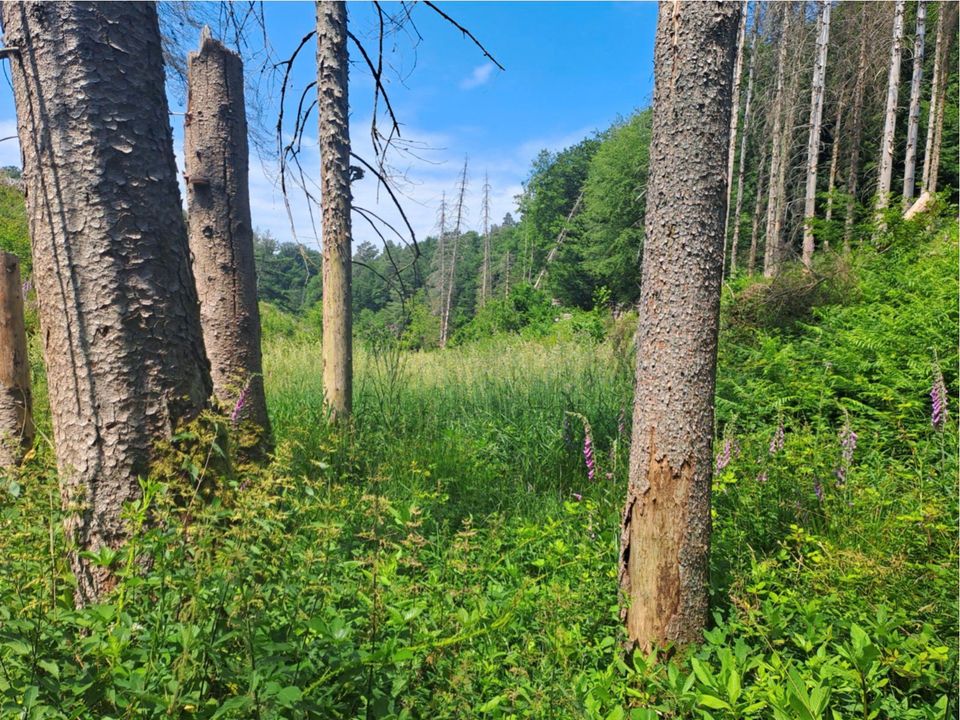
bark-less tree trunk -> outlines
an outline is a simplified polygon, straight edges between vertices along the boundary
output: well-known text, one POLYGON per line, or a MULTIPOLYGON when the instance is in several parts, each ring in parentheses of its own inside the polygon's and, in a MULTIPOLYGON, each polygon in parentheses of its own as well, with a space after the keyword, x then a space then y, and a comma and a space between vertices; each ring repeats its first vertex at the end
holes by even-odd
POLYGON ((490 296, 491 289, 490 285, 491 281, 490 267, 491 251, 491 245, 489 215, 490 215, 489 195, 490 187, 488 177, 485 173, 484 177, 482 214, 483 232, 483 255, 481 285, 480 302, 480 307, 483 307, 490 296))
POLYGON ((733 174, 735 162, 736 142, 738 133, 741 83, 744 51, 748 0, 742 0, 742 6, 737 35, 737 50, 734 71, 734 81, 733 88, 734 106, 731 117, 727 154, 727 177, 728 197, 725 215, 725 236, 723 258, 723 272, 725 275, 727 250, 726 229, 729 228, 731 204, 730 194, 733 187, 733 174))
MULTIPOLYGON (((846 187, 847 199, 844 226, 843 250, 849 254, 855 218, 861 155, 860 145, 863 125, 863 114, 867 64, 867 43, 868 33, 861 31, 857 70, 852 107, 852 125, 850 143, 850 157, 846 187)), ((865 28, 869 7, 868 3, 861 3, 861 25, 865 28)))
POLYGON ((778 42, 778 50, 774 105, 772 111, 774 123, 770 141, 771 147, 770 170, 769 172, 764 260, 764 275, 769 277, 776 273, 779 266, 780 224, 781 209, 785 186, 787 153, 783 152, 783 146, 789 146, 790 129, 786 127, 786 99, 785 80, 792 11, 791 2, 783 2, 781 6, 780 36, 778 42))
POLYGON ((740 4, 717 2, 663 2, 660 9, 655 48, 655 86, 645 233, 629 487, 622 522, 619 577, 625 605, 624 615, 631 644, 644 650, 669 642, 687 643, 699 638, 707 618, 714 387, 726 197, 726 154, 732 101, 732 79, 740 4))
POLYGON ((816 215, 816 195, 818 166, 825 85, 827 54, 829 42, 831 0, 820 0, 820 9, 817 26, 816 56, 811 87, 811 104, 807 156, 807 165, 805 193, 802 262, 807 269, 812 267, 815 242, 812 223, 816 215))
POLYGON ((895 138, 903 33, 905 0, 896 0, 889 68, 884 127, 881 144, 880 166, 876 202, 876 210, 881 211, 888 206, 892 182, 892 176, 895 146, 895 138))
POLYGON ((921 86, 924 54, 925 21, 926 13, 926 0, 918 0, 915 31, 913 69, 911 81, 911 91, 908 121, 907 146, 904 164, 903 203, 905 209, 909 207, 915 193, 915 176, 920 117, 921 86))
POLYGON ((6 45, 19 49, 11 64, 32 242, 34 275, 47 370, 49 394, 71 566, 77 578, 76 599, 79 605, 95 600, 116 585, 111 570, 86 558, 84 552, 121 546, 130 532, 120 515, 124 504, 140 496, 138 479, 149 474, 157 439, 169 436, 182 421, 195 417, 205 405, 211 390, 174 160, 157 15, 154 3, 12 2, 1 6, 6 45))
POLYGON ((733 218, 734 225, 730 253, 730 262, 729 273, 731 277, 735 274, 737 266, 737 258, 741 232, 741 216, 743 208, 744 177, 752 108, 752 102, 756 62, 756 49, 759 32, 759 6, 755 6, 755 14, 751 36, 747 87, 744 108, 744 114, 743 127, 741 132, 737 180, 736 200, 733 218))
POLYGON ((188 102, 184 133, 184 148, 189 214, 189 238, 199 299, 203 334, 217 402, 235 420, 249 420, 256 434, 258 449, 265 449, 270 433, 263 383, 259 317, 248 184, 248 150, 243 85, 243 71, 241 58, 210 37, 205 29, 199 51, 188 56, 188 102))
POLYGON ((921 184, 921 192, 927 192, 929 187, 930 168, 933 152, 934 141, 936 134, 936 126, 935 119, 942 100, 940 92, 942 69, 942 56, 944 32, 945 8, 945 3, 940 3, 937 12, 938 16, 934 55, 934 65, 931 86, 931 96, 928 115, 927 131, 924 155, 924 163, 921 184))
POLYGON ((348 119, 348 79, 347 12, 345 2, 321 0, 316 3, 317 42, 317 74, 323 249, 323 327, 322 336, 323 382, 326 403, 333 419, 340 420, 349 417, 352 409, 352 308, 351 275, 352 269, 351 192, 349 178, 350 145, 348 119))
POLYGON ((29 359, 27 351, 21 278, 18 257, 10 253, 0 252, 0 353, 0 472, 12 470, 19 465, 25 453, 32 444, 34 433, 29 359))
POLYGON ((461 239, 461 234, 467 176, 468 161, 465 160, 459 183, 455 225, 452 240, 453 244, 451 256, 450 270, 447 285, 447 292, 441 322, 440 346, 444 348, 449 338, 450 323, 456 280, 456 270, 458 255, 458 250, 461 239))
POLYGON ((929 150, 930 162, 926 184, 924 190, 932 195, 937 191, 944 122, 944 111, 946 103, 946 93, 949 76, 949 70, 947 65, 956 31, 958 8, 957 3, 948 3, 945 7, 941 6, 940 11, 945 19, 946 34, 943 39, 943 45, 940 56, 940 70, 939 85, 935 91, 938 97, 935 113, 931 105, 931 115, 934 131, 931 145, 929 150))

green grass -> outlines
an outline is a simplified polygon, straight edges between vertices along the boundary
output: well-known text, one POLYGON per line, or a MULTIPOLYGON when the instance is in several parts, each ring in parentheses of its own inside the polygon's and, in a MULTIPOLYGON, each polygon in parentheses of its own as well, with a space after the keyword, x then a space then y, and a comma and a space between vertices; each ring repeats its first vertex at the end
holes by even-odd
MULTIPOLYGON (((0 716, 34 718, 783 718, 943 718, 957 714, 957 407, 942 432, 930 426, 928 397, 935 351, 951 391, 957 387, 957 226, 938 232, 913 225, 895 229, 885 252, 862 250, 847 279, 855 290, 845 304, 824 304, 793 322, 724 325, 718 377, 718 453, 729 438, 733 459, 714 482, 713 622, 701 647, 626 664, 621 656, 616 580, 618 521, 625 490, 627 447, 618 420, 630 401, 632 361, 621 340, 496 338, 441 352, 399 353, 386 346, 358 352, 354 426, 342 431, 328 426, 322 404, 320 352, 314 340, 274 318, 266 347, 265 374, 278 450, 272 465, 205 479, 205 501, 177 502, 177 487, 198 481, 187 454, 171 451, 167 480, 145 481, 145 501, 130 511, 131 522, 155 521, 129 549, 109 559, 124 579, 107 605, 73 610, 50 449, 43 441, 21 477, 0 495, 0 716), (585 478, 582 419, 589 421, 600 467, 596 482, 585 478), (858 445, 839 485, 834 472, 843 462, 838 436, 845 424, 858 433, 858 445), (784 448, 771 455, 770 440, 782 418, 784 448), (136 559, 147 555, 154 565, 144 574, 136 559)), ((212 442, 213 432, 199 422, 191 444, 212 442)))

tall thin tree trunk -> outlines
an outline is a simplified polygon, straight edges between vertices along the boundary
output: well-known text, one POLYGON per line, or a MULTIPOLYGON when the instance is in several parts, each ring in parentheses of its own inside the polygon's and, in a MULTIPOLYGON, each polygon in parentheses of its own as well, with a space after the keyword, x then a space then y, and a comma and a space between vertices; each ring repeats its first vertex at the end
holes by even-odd
POLYGON ((189 235, 205 346, 210 360, 215 400, 235 420, 249 420, 256 437, 255 450, 266 449, 270 434, 262 371, 261 338, 248 185, 248 151, 243 84, 243 69, 240 57, 212 38, 205 27, 199 51, 188 56, 188 101, 184 132, 184 148, 189 214, 189 235))
POLYGON ((456 269, 463 217, 464 203, 467 177, 468 162, 466 158, 459 182, 455 226, 452 239, 453 245, 451 256, 450 272, 447 287, 447 292, 441 324, 440 346, 444 347, 449 339, 450 325, 456 280, 456 269))
POLYGON ((629 487, 622 522, 619 575, 629 641, 644 651, 668 642, 686 643, 699 639, 707 619, 714 389, 726 198, 726 156, 732 103, 732 79, 740 4, 716 2, 663 2, 660 9, 655 48, 655 88, 643 260, 629 487))
POLYGON ((788 60, 788 49, 791 25, 792 3, 786 1, 780 5, 781 15, 773 112, 774 123, 770 141, 771 151, 767 205, 764 262, 764 276, 773 276, 779 267, 779 254, 780 236, 779 229, 782 204, 785 187, 786 170, 785 165, 788 153, 783 151, 784 145, 789 146, 790 131, 786 127, 786 98, 785 79, 788 60))
MULTIPOLYGON (((863 115, 867 65, 867 45, 868 33, 861 31, 857 70, 852 107, 852 125, 850 141, 850 157, 846 188, 847 199, 844 226, 843 250, 846 254, 850 251, 855 218, 861 155, 860 147, 863 124, 863 115)), ((865 28, 869 10, 869 3, 861 3, 861 25, 865 28)))
POLYGON ((447 207, 445 197, 445 191, 443 191, 440 208, 439 229, 437 252, 439 256, 439 303, 438 316, 442 324, 446 299, 446 256, 447 252, 446 243, 446 213, 447 207))
POLYGON ((878 212, 888 207, 891 188, 894 156, 897 113, 904 20, 905 0, 896 0, 889 68, 884 127, 881 144, 881 153, 876 202, 875 206, 878 212))
POLYGON ((921 192, 928 192, 934 142, 936 135, 936 124, 935 119, 942 101, 942 97, 940 92, 943 69, 944 22, 946 13, 946 3, 941 2, 937 6, 937 28, 934 55, 934 65, 931 86, 931 96, 928 116, 923 171, 921 183, 921 192))
POLYGON ((738 129, 741 91, 741 82, 745 44, 745 34, 748 11, 748 0, 742 0, 742 6, 737 35, 737 49, 734 70, 734 81, 733 88, 734 106, 731 116, 727 156, 727 176, 728 198, 725 213, 725 233, 722 271, 725 275, 727 250, 727 238, 726 231, 729 227, 731 206, 730 195, 733 190, 733 176, 738 129))
POLYGON ((9 471, 19 465, 25 453, 32 445, 34 434, 30 370, 24 319, 23 296, 19 261, 16 255, 0 251, 0 357, 0 471, 9 471))
POLYGON ((349 175, 350 142, 349 133, 347 18, 346 4, 338 0, 317 0, 316 5, 317 41, 317 76, 323 248, 322 287, 323 317, 322 348, 325 401, 334 420, 346 419, 352 412, 352 296, 351 285, 352 263, 351 193, 349 175))
POLYGON ((956 34, 958 7, 956 3, 947 3, 945 7, 941 6, 940 12, 945 16, 946 34, 943 41, 939 85, 937 92, 939 98, 935 114, 931 111, 934 127, 934 132, 930 154, 930 165, 927 183, 925 190, 932 194, 937 192, 943 132, 946 101, 946 93, 950 73, 947 65, 952 48, 952 44, 956 34))
POLYGON ((811 86, 811 104, 807 156, 807 165, 805 195, 802 261, 805 267, 811 269, 815 245, 815 241, 812 223, 816 215, 816 199, 817 179, 825 85, 827 55, 829 42, 831 0, 820 0, 820 8, 817 25, 816 57, 811 86))
POLYGON ((911 91, 908 121, 907 143, 904 167, 903 196, 903 204, 905 209, 909 207, 915 193, 915 176, 920 117, 921 86, 924 55, 924 50, 926 7, 926 0, 918 0, 915 31, 913 69, 911 81, 911 91))
POLYGON ((203 409, 211 390, 172 147, 158 19, 154 3, 10 2, 1 6, 6 45, 17 49, 11 65, 32 243, 34 275, 47 370, 48 387, 71 566, 77 580, 75 596, 78 605, 97 600, 117 584, 112 569, 89 559, 103 548, 119 549, 131 532, 121 513, 125 504, 140 497, 139 479, 149 474, 158 442, 203 409))
POLYGON ((744 108, 743 127, 741 133, 737 179, 736 200, 733 218, 734 225, 730 251, 730 259, 729 274, 731 277, 736 273, 738 248, 741 232, 741 218, 743 207, 744 180, 752 107, 752 102, 756 61, 756 47, 759 34, 759 5, 755 5, 755 14, 751 36, 747 87, 744 108))
POLYGON ((760 220, 762 216, 764 192, 765 172, 767 164, 768 145, 763 143, 760 161, 757 167, 759 168, 756 189, 754 207, 752 216, 751 239, 748 256, 747 273, 751 276, 755 274, 760 227, 760 220))
MULTIPOLYGON (((829 223, 832 219, 835 201, 834 197, 839 160, 840 142, 843 114, 846 99, 842 91, 837 99, 836 114, 833 126, 833 140, 831 144, 831 159, 828 180, 827 193, 827 202, 825 210, 825 220, 829 223)), ((830 247, 825 239, 824 244, 825 248, 830 247)))
POLYGON ((490 188, 489 181, 487 174, 485 172, 483 191, 482 219, 483 227, 483 257, 481 287, 480 306, 483 307, 490 296, 491 290, 491 270, 490 266, 491 254, 491 248, 490 227, 489 218, 490 214, 489 195, 490 188))

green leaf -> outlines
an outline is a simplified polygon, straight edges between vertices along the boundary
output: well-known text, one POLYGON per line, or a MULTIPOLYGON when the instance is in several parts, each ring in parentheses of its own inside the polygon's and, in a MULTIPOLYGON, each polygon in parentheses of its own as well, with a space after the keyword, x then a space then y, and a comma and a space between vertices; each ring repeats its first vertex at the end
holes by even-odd
POLYGON ((699 704, 712 709, 723 710, 731 710, 733 709, 729 703, 717 697, 707 694, 701 694, 698 699, 699 704))

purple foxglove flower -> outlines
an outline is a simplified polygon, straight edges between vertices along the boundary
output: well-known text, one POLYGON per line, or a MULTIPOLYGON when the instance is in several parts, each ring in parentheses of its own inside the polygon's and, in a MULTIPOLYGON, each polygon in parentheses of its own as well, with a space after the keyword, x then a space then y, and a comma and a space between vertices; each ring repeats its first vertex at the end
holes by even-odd
POLYGON ((784 448, 785 430, 782 418, 780 418, 778 422, 778 426, 769 444, 769 454, 774 455, 784 448))
POLYGON ((578 502, 582 501, 582 494, 574 492, 570 493, 575 499, 578 502))
POLYGON ((249 379, 247 383, 241 391, 239 395, 234 408, 230 416, 231 423, 234 425, 238 424, 243 409, 246 403, 248 397, 250 385, 249 379))
POLYGON ((756 479, 758 483, 766 483, 768 479, 768 475, 767 471, 763 471, 758 474, 756 479))
POLYGON ((594 480, 596 473, 596 467, 593 452, 592 442, 589 434, 585 434, 583 453, 585 460, 585 464, 587 468, 587 475, 589 480, 594 480))
POLYGON ((724 442, 723 447, 717 456, 716 461, 716 471, 719 472, 726 468, 730 461, 732 445, 731 439, 725 439, 724 442))
POLYGON ((824 500, 824 496, 825 496, 823 487, 819 479, 814 479, 814 491, 819 503, 823 504, 824 500))
POLYGON ((930 392, 931 402, 931 424, 937 430, 942 430, 947 419, 948 415, 948 396, 943 376, 939 369, 937 369, 932 387, 930 392))
POLYGON ((622 436, 625 431, 625 408, 622 406, 618 416, 618 436, 622 436))

